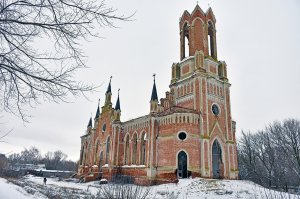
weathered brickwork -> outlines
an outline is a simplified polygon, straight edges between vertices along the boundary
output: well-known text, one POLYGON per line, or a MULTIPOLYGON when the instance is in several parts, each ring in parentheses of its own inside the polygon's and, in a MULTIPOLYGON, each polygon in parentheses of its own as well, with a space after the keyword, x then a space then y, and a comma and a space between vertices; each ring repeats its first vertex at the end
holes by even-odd
POLYGON ((120 174, 130 176, 137 183, 146 185, 155 183, 176 182, 179 178, 194 177, 217 178, 237 179, 238 175, 237 154, 235 135, 235 122, 231 119, 230 96, 230 84, 227 77, 227 67, 225 62, 217 59, 216 31, 215 27, 216 20, 210 7, 206 13, 197 5, 192 13, 185 11, 179 22, 180 34, 180 47, 181 61, 172 65, 171 69, 172 77, 170 87, 164 98, 158 99, 155 80, 153 86, 150 104, 150 114, 124 122, 120 119, 121 113, 119 96, 114 109, 111 102, 111 81, 105 95, 105 103, 100 112, 99 105, 94 120, 90 119, 86 132, 81 138, 80 164, 77 174, 87 181, 102 177, 111 180, 115 175, 120 174))

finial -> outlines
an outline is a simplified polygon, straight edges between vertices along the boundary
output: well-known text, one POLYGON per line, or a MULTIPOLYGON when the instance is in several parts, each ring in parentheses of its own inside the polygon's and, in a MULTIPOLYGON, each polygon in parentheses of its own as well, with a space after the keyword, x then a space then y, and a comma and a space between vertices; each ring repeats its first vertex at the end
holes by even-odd
POLYGON ((154 72, 153 77, 155 83, 155 78, 156 74, 154 72))
POLYGON ((208 7, 210 7, 210 4, 208 2, 208 7))
POLYGON ((198 6, 198 2, 197 0, 197 4, 198 6))
POLYGON ((110 76, 110 80, 108 86, 106 93, 107 95, 107 93, 111 93, 111 82, 112 76, 110 76))
POLYGON ((92 111, 91 113, 91 119, 92 117, 92 111))
POLYGON ((119 87, 118 91, 118 95, 119 95, 120 89, 119 87))
POLYGON ((98 107, 100 103, 100 97, 98 100, 98 107))

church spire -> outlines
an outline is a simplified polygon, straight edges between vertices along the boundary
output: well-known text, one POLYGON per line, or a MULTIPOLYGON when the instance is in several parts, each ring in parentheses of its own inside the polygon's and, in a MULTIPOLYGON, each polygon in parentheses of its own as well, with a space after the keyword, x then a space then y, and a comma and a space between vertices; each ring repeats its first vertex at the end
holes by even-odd
POLYGON ((111 89, 111 81, 112 77, 111 75, 108 87, 105 96, 106 94, 105 103, 105 107, 111 107, 112 103, 111 102, 111 94, 112 96, 111 89))
POLYGON ((91 117, 88 123, 87 128, 89 128, 87 129, 92 128, 92 117, 91 117))
POLYGON ((120 104, 119 93, 120 89, 118 89, 118 96, 114 111, 114 119, 117 123, 118 122, 120 121, 121 111, 120 104))
POLYGON ((158 99, 156 86, 155 81, 155 74, 153 74, 153 80, 154 78, 153 82, 154 80, 152 91, 150 105, 150 112, 153 113, 157 113, 158 111, 158 99))
POLYGON ((120 111, 121 111, 120 106, 119 93, 120 89, 118 89, 118 96, 117 101, 115 106, 115 110, 120 111))
POLYGON ((156 74, 153 74, 154 81, 152 91, 151 97, 151 101, 158 101, 157 91, 155 82, 155 78, 156 74))
POLYGON ((110 78, 109 84, 107 89, 106 94, 111 93, 111 83, 112 75, 110 78))
POLYGON ((100 102, 100 98, 98 101, 98 105, 95 117, 95 119, 99 118, 100 114, 100 110, 99 106, 100 102))

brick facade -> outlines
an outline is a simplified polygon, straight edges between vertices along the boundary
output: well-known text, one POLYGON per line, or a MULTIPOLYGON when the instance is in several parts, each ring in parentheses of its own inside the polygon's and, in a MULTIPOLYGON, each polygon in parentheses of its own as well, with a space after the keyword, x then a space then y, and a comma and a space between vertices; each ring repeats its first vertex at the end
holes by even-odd
POLYGON ((194 177, 199 176, 207 178, 218 178, 237 179, 238 175, 237 157, 235 135, 235 122, 231 120, 230 99, 230 84, 227 78, 227 67, 225 62, 217 60, 216 32, 215 27, 216 20, 211 9, 204 13, 201 8, 197 5, 192 13, 185 11, 179 22, 180 31, 181 61, 172 65, 172 77, 170 87, 170 91, 166 92, 165 98, 157 100, 156 86, 154 81, 149 114, 138 118, 123 122, 120 119, 121 112, 119 98, 115 108, 112 107, 111 98, 111 81, 107 90, 105 98, 105 104, 100 112, 99 106, 93 125, 91 119, 85 134, 81 138, 80 164, 78 174, 88 180, 95 179, 99 176, 110 179, 118 172, 132 177, 138 184, 146 184, 170 182, 176 182, 177 178, 194 177), (185 49, 187 40, 189 49, 185 49))

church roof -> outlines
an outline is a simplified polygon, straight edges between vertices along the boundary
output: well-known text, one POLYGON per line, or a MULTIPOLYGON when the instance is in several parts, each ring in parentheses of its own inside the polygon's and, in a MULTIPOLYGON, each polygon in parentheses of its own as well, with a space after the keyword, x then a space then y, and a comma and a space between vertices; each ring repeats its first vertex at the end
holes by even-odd
POLYGON ((199 5, 197 4, 193 11, 191 15, 193 16, 196 12, 196 11, 200 11, 201 15, 205 16, 205 14, 199 5))
POLYGON ((155 75, 154 77, 154 82, 151 96, 151 101, 158 101, 157 91, 155 81, 155 75))

